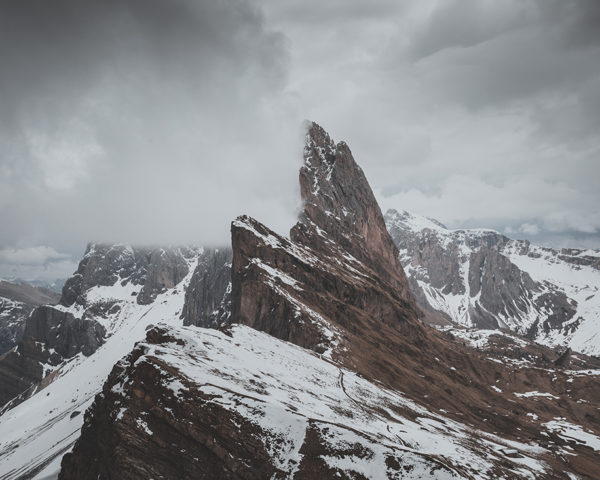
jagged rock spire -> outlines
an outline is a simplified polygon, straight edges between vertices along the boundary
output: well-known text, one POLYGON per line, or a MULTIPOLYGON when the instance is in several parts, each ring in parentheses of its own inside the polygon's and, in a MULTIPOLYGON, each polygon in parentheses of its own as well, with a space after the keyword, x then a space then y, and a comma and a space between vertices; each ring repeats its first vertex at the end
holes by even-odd
POLYGON ((395 283, 397 288, 406 299, 412 301, 407 280, 398 259, 398 250, 387 230, 383 215, 363 171, 354 159, 349 147, 345 142, 335 143, 324 129, 316 123, 310 122, 307 129, 304 151, 304 164, 299 171, 300 187, 304 208, 300 215, 298 224, 291 229, 290 236, 294 241, 326 250, 330 244, 325 237, 373 268, 388 281, 395 283))

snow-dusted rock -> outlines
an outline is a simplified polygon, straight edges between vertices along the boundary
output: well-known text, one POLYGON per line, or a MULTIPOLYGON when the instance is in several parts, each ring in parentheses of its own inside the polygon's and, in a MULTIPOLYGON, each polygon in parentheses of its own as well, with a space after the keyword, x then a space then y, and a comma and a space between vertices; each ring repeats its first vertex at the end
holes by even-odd
POLYGON ((42 287, 36 287, 21 283, 16 283, 0 280, 0 356, 18 344, 22 337, 25 327, 25 321, 31 312, 36 306, 48 304, 54 304, 58 302, 61 296, 58 293, 42 287))
POLYGON ((449 230, 438 222, 403 211, 389 210, 385 216, 387 227, 399 248, 401 261, 410 279, 410 284, 421 307, 430 312, 440 312, 448 319, 463 326, 483 328, 506 328, 539 342, 551 346, 569 346, 579 352, 600 355, 600 283, 599 252, 569 249, 560 251, 531 245, 528 241, 513 240, 493 230, 449 230))

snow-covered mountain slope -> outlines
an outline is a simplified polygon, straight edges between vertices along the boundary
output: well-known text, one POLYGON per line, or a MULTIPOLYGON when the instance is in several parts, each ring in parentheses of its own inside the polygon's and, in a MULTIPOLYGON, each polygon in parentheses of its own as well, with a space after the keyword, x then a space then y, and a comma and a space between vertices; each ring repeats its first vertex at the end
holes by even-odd
MULTIPOLYGON (((162 327, 148 333, 148 341, 138 344, 132 354, 117 366, 91 409, 73 456, 66 456, 61 475, 65 478, 265 478, 476 479, 499 478, 538 478, 549 468, 541 458, 544 448, 526 441, 509 441, 440 416, 440 412, 424 408, 396 391, 390 391, 324 359, 319 355, 245 326, 237 325, 225 331, 162 327), (175 431, 182 432, 178 438, 179 456, 175 459, 158 454, 157 444, 171 442, 175 431), (224 466, 210 461, 211 455, 221 456, 224 450, 231 456, 224 466)), ((590 435, 590 443, 600 442, 599 438, 590 435)))
MULTIPOLYGON (((83 413, 90 405, 116 362, 130 352, 136 342, 144 338, 147 327, 160 322, 173 325, 181 325, 180 315, 184 304, 185 291, 197 262, 197 254, 188 258, 188 274, 175 286, 156 296, 152 304, 139 304, 134 293, 139 292, 139 285, 117 281, 112 285, 95 285, 80 294, 81 301, 90 308, 109 304, 113 306, 105 316, 96 316, 106 330, 106 340, 92 355, 86 356, 81 353, 53 367, 51 383, 26 401, 0 416, 0 477, 5 480, 23 478, 42 478, 50 474, 57 474, 63 454, 70 449, 79 435, 83 420, 83 413)), ((68 307, 60 306, 56 307, 77 317, 91 313, 80 304, 74 304, 68 307)), ((44 378, 49 378, 47 370, 44 378)))
POLYGON ((438 222, 403 211, 390 210, 385 214, 386 224, 400 251, 400 258, 420 305, 426 310, 441 312, 454 322, 468 327, 491 328, 507 328, 536 341, 551 346, 569 346, 575 350, 600 356, 600 251, 565 249, 560 251, 532 245, 528 241, 512 240, 497 232, 483 229, 461 230, 449 230, 438 222))
POLYGON ((134 247, 123 244, 91 244, 87 248, 77 270, 65 285, 58 305, 37 307, 26 321, 25 333, 19 345, 0 359, 0 479, 43 478, 49 472, 57 473, 63 455, 79 436, 84 412, 101 388, 114 364, 131 350, 136 342, 143 339, 147 328, 159 322, 179 326, 185 321, 192 322, 218 307, 225 318, 229 313, 216 301, 223 297, 228 284, 223 285, 222 268, 229 274, 231 252, 230 248, 218 249, 163 247, 134 247))
POLYGON ((136 304, 150 304, 158 294, 178 283, 190 270, 189 259, 197 257, 197 251, 189 248, 142 248, 120 245, 89 244, 76 272, 66 281, 59 305, 37 307, 26 320, 22 339, 16 347, 0 358, 0 408, 10 408, 27 398, 50 381, 45 379, 65 361, 80 353, 90 356, 114 330, 114 319, 124 305, 132 301, 136 304))

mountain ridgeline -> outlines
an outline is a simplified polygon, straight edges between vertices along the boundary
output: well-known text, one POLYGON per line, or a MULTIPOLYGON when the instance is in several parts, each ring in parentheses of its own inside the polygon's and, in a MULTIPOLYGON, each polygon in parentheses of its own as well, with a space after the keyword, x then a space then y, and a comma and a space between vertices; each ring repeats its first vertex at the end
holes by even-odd
MULTIPOLYGON (((320 125, 310 123, 307 129, 299 182, 304 207, 288 236, 280 235, 250 216, 240 216, 231 223, 231 246, 218 248, 134 248, 127 246, 90 245, 75 275, 65 284, 59 306, 38 308, 27 322, 28 331, 14 353, 33 373, 28 377, 5 358, 0 359, 0 368, 24 382, 11 390, 0 421, 0 476, 11 480, 56 475, 62 480, 163 478, 176 479, 387 479, 546 479, 597 478, 599 472, 600 430, 598 389, 600 361, 577 352, 559 352, 503 330, 464 330, 455 324, 498 328, 523 323, 516 331, 537 339, 547 324, 565 326, 581 313, 578 300, 527 272, 506 254, 515 250, 508 239, 482 234, 476 239, 441 239, 444 228, 436 223, 435 238, 414 219, 393 211, 383 216, 365 176, 345 142, 335 143, 320 125), (434 329, 429 322, 452 325, 434 329)), ((571 252, 572 264, 587 268, 587 256, 571 252)))
MULTIPOLYGON (((209 271, 218 263, 218 268, 223 268, 226 277, 229 271, 230 249, 219 250, 169 247, 132 247, 128 245, 89 244, 76 272, 66 281, 58 304, 43 306, 28 311, 30 315, 23 320, 23 335, 15 348, 0 358, 0 407, 13 406, 28 398, 50 381, 64 362, 80 354, 90 356, 102 345, 106 336, 113 333, 115 320, 122 312, 127 303, 132 301, 140 305, 151 305, 158 295, 176 286, 189 273, 193 263, 200 259, 193 272, 190 294, 182 315, 186 324, 210 326, 208 319, 212 311, 212 304, 194 291, 209 271), (205 309, 198 312, 198 304, 205 309)), ((211 292, 221 292, 222 284, 209 278, 211 292)), ((222 290, 221 299, 228 284, 222 290)))
POLYGON ((406 212, 390 210, 385 215, 387 227, 399 249, 402 263, 409 277, 412 290, 424 311, 439 321, 441 317, 460 325, 482 329, 508 329, 533 340, 554 347, 570 347, 577 351, 600 356, 600 344, 597 340, 600 336, 600 251, 565 249, 559 251, 533 245, 527 241, 512 240, 493 230, 449 230, 438 222, 406 212))

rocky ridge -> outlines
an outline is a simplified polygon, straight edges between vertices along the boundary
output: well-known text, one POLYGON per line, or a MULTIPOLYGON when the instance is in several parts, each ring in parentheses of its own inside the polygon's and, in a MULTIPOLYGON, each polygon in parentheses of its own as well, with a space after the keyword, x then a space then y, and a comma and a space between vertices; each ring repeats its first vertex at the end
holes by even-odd
MULTIPOLYGON (((140 342, 128 357, 116 365, 85 419, 84 433, 73 454, 65 457, 60 478, 113 478, 250 479, 279 478, 311 479, 318 478, 434 478, 455 479, 476 477, 479 472, 503 473, 507 470, 495 465, 516 446, 534 457, 540 450, 524 443, 509 444, 494 435, 485 435, 486 441, 477 446, 470 428, 460 423, 440 419, 436 413, 419 406, 402 395, 370 382, 351 371, 325 361, 308 351, 247 327, 236 325, 223 331, 157 327, 149 332, 145 342, 140 342), (77 456, 84 456, 89 462, 78 461, 77 456), (177 454, 173 454, 170 445, 176 445, 177 454)), ((516 475, 528 475, 526 467, 516 467, 516 475)), ((531 458, 522 463, 544 468, 531 458)))
MULTIPOLYGON (((185 295, 202 249, 185 249, 191 253, 186 258, 188 274, 175 285, 157 294, 151 304, 137 302, 140 291, 146 281, 142 275, 137 282, 127 281, 117 274, 111 286, 109 281, 94 282, 81 267, 77 273, 90 279, 89 288, 77 295, 78 301, 69 306, 57 305, 49 312, 40 312, 39 324, 33 329, 38 336, 47 336, 43 342, 30 342, 35 349, 24 353, 34 373, 43 362, 43 380, 35 383, 25 397, 6 405, 0 415, 0 478, 9 479, 56 477, 62 456, 79 436, 83 420, 83 413, 90 405, 116 362, 131 351, 136 341, 144 339, 147 329, 156 324, 181 325, 180 316, 183 310, 185 295), (77 332, 77 326, 91 322, 102 326, 105 332, 100 345, 88 345, 96 350, 91 354, 79 340, 73 344, 82 351, 68 358, 63 356, 72 354, 73 350, 64 350, 51 347, 54 337, 63 338, 52 329, 54 317, 61 320, 56 324, 72 339, 77 332), (56 366, 46 363, 46 357, 37 358, 40 353, 50 352, 60 359, 56 366)), ((84 259, 88 265, 94 265, 101 271, 108 271, 101 264, 108 261, 120 272, 124 271, 121 264, 110 255, 103 259, 100 252, 111 250, 107 248, 89 248, 87 253, 97 257, 84 259)), ((113 246, 117 251, 129 247, 113 246)), ((5 387, 6 383, 0 383, 0 390, 5 387)))
POLYGON ((59 294, 46 288, 34 287, 24 284, 18 284, 2 280, 0 280, 0 356, 18 344, 22 337, 25 327, 25 320, 36 306, 47 304, 56 304, 60 298, 59 294))
POLYGON ((401 261, 410 279, 411 288, 421 307, 438 323, 441 317, 466 327, 499 329, 506 328, 535 341, 554 347, 570 347, 588 354, 600 355, 600 345, 594 340, 600 332, 600 296, 598 292, 600 281, 600 252, 564 249, 560 251, 536 246, 527 241, 513 240, 497 232, 489 230, 449 230, 438 222, 403 211, 390 210, 385 214, 386 225, 399 249, 401 261))

